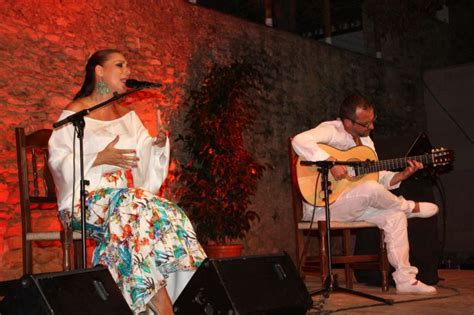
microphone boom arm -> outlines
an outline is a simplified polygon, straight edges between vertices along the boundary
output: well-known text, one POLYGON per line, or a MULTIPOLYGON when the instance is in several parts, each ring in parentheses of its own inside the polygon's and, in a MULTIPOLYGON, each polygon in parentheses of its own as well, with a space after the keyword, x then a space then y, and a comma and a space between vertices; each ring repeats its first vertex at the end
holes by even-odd
POLYGON ((121 94, 115 92, 113 97, 109 99, 90 108, 82 110, 71 115, 57 122, 53 123, 53 128, 57 128, 65 124, 70 122, 72 123, 80 120, 84 117, 88 115, 92 112, 112 102, 120 99, 130 94, 131 94, 148 87, 143 86, 128 91, 121 94))

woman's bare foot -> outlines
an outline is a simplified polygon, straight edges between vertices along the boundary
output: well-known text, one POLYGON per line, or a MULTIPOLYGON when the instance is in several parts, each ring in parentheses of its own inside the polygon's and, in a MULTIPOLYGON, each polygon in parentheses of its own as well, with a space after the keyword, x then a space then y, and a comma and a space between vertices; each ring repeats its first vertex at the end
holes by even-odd
POLYGON ((149 303, 150 308, 158 315, 172 315, 174 314, 171 300, 167 292, 165 287, 161 287, 158 291, 153 297, 149 303))

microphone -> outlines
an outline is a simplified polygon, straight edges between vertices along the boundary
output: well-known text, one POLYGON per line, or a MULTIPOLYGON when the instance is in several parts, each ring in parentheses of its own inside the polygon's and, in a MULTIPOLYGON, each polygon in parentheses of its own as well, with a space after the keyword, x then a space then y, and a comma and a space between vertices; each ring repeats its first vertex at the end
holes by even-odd
POLYGON ((129 88, 147 88, 156 87, 160 87, 163 85, 160 83, 156 83, 144 81, 140 81, 133 79, 129 79, 127 80, 126 81, 126 86, 129 88))

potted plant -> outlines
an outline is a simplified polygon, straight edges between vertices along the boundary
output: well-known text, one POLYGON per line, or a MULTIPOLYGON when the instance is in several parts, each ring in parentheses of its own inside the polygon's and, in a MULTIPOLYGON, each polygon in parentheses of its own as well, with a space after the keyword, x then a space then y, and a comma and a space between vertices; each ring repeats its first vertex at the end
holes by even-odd
POLYGON ((210 252, 217 247, 222 248, 242 250, 242 244, 229 244, 243 238, 251 226, 251 222, 259 219, 257 212, 248 210, 252 196, 256 191, 259 178, 263 175, 264 166, 257 162, 246 148, 244 144, 243 131, 253 120, 257 112, 256 107, 249 101, 248 92, 257 82, 259 76, 247 62, 235 62, 228 66, 214 66, 201 84, 199 89, 191 91, 188 102, 189 108, 186 118, 188 125, 186 134, 180 136, 189 157, 188 161, 181 163, 181 169, 178 177, 181 187, 177 190, 181 205, 187 212, 195 227, 198 238, 205 248, 209 256, 231 256, 228 251, 223 254, 215 254, 210 252))

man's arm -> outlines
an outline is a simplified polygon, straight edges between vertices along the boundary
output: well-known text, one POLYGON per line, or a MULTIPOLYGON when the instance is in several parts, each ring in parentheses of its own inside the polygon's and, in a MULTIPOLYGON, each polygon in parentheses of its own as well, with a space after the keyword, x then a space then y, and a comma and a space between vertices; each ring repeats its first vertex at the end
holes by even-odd
POLYGON ((402 181, 405 180, 418 170, 423 168, 423 164, 417 161, 413 160, 409 160, 408 162, 408 166, 402 171, 395 174, 392 178, 390 182, 391 187, 396 185, 402 181))
MULTIPOLYGON (((305 159, 311 161, 319 161, 328 160, 333 161, 336 159, 318 146, 318 143, 322 143, 330 145, 336 131, 333 125, 323 123, 314 128, 299 134, 293 138, 292 145, 296 153, 305 159)), ((330 170, 334 178, 338 180, 346 178, 348 175, 347 167, 343 165, 335 165, 330 170)))
POLYGON ((292 143, 293 148, 298 155, 306 160, 311 161, 320 161, 327 160, 330 156, 327 152, 323 150, 319 147, 318 143, 330 144, 331 138, 334 131, 332 126, 326 124, 321 124, 316 127, 312 129, 303 132, 297 135, 293 138, 292 143))

